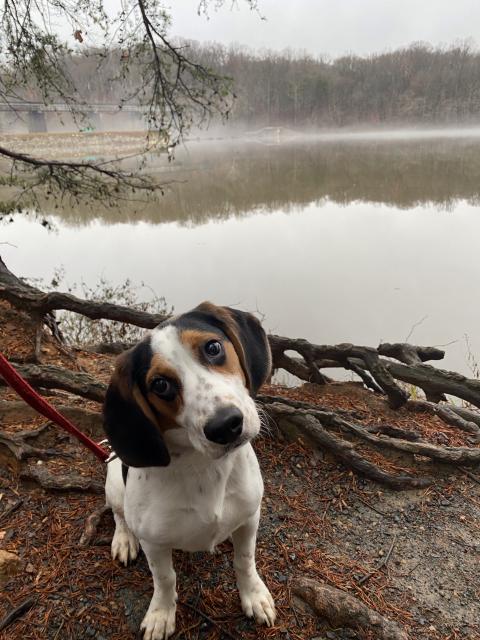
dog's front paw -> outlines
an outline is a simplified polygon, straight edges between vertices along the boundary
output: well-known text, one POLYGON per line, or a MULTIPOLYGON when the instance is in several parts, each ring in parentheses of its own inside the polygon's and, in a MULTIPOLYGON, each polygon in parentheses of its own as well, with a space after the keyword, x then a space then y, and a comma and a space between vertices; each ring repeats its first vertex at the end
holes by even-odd
POLYGON ((176 606, 166 608, 158 608, 151 611, 149 610, 142 621, 140 628, 143 633, 143 640, 165 640, 171 636, 175 630, 175 622, 176 606))
POLYGON ((257 623, 261 624, 265 624, 270 627, 274 625, 276 614, 274 602, 272 597, 269 591, 261 579, 257 578, 256 580, 251 582, 248 586, 240 589, 240 596, 243 610, 247 617, 254 617, 257 623))
POLYGON ((125 567, 130 562, 136 559, 139 551, 139 545, 138 541, 132 533, 128 530, 119 530, 117 526, 112 541, 111 549, 112 559, 118 559, 125 567))

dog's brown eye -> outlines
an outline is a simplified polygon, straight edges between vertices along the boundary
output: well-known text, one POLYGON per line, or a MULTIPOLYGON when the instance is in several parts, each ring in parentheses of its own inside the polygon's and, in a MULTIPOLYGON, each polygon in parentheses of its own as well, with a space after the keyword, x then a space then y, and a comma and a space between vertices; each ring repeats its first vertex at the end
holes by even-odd
POLYGON ((223 357, 224 353, 223 346, 219 341, 215 340, 211 340, 205 344, 204 349, 205 353, 209 359, 213 360, 217 360, 223 357))
POLYGON ((151 384, 151 391, 163 399, 167 400, 171 400, 176 396, 176 391, 174 386, 171 381, 164 377, 158 377, 153 380, 151 384))

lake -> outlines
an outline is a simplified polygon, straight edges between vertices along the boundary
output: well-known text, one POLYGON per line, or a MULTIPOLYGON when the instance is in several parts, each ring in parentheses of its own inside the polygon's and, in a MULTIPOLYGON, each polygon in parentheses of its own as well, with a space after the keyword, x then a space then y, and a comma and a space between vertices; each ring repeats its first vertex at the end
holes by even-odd
POLYGON ((472 353, 480 360, 480 302, 476 296, 480 278, 480 139, 477 133, 440 135, 430 132, 424 136, 331 136, 295 139, 277 144, 245 140, 192 142, 170 163, 163 157, 151 160, 150 169, 160 182, 173 182, 157 203, 122 203, 114 209, 62 205, 56 212, 46 211, 55 229, 49 231, 29 217, 16 217, 15 222, 1 226, 2 241, 12 243, 1 247, 6 264, 18 275, 51 279, 55 267, 64 266, 68 282, 94 283, 101 275, 118 284, 127 278, 150 286, 180 313, 205 299, 261 313, 268 332, 306 338, 317 343, 351 342, 375 346, 382 341, 406 341, 424 345, 448 345, 445 366, 470 374, 465 336, 469 339, 472 353))

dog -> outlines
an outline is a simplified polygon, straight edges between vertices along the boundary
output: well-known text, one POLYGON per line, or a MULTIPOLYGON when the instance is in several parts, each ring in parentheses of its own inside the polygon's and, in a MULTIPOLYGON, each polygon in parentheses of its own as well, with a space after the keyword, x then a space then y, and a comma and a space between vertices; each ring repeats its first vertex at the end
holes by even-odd
POLYGON ((273 598, 255 568, 255 550, 263 488, 261 471, 250 441, 260 432, 261 423, 253 397, 271 373, 271 355, 266 335, 259 321, 251 314, 205 302, 189 312, 167 320, 152 331, 132 349, 121 355, 107 391, 104 407, 104 426, 110 445, 118 457, 109 463, 106 482, 106 503, 112 509, 116 526, 112 542, 112 557, 125 565, 136 558, 140 546, 144 551, 153 577, 154 589, 151 601, 140 628, 145 640, 165 640, 175 632, 176 599, 176 576, 172 563, 172 549, 213 552, 217 544, 231 537, 234 549, 234 567, 243 612, 260 623, 273 627, 276 615, 273 598))

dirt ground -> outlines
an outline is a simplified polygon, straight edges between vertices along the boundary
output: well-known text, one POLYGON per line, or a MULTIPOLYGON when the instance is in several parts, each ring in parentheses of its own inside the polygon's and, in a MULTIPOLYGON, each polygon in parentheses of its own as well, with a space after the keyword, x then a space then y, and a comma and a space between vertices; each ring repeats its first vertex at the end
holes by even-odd
MULTIPOLYGON (((411 640, 480 640, 480 478, 474 479, 462 470, 434 465, 424 459, 384 457, 371 449, 367 455, 390 470, 407 469, 421 475, 433 475, 438 480, 428 489, 395 492, 352 473, 325 454, 300 441, 289 442, 271 425, 271 432, 258 438, 254 445, 264 474, 265 492, 257 552, 259 570, 274 595, 278 609, 278 623, 274 629, 259 628, 242 615, 233 575, 231 543, 223 543, 216 554, 198 553, 193 554, 175 553, 179 598, 176 638, 188 640, 254 639, 305 640, 374 639, 348 629, 332 629, 292 597, 290 587, 292 577, 305 574, 346 590, 407 629, 411 640)), ((1 640, 66 639, 133 640, 151 597, 152 584, 144 555, 128 570, 111 560, 109 547, 114 523, 109 512, 103 517, 92 545, 82 549, 78 544, 87 516, 104 501, 101 494, 78 492, 50 492, 20 478, 20 469, 40 463, 34 458, 20 464, 0 446, 0 549, 19 554, 23 564, 20 573, 6 584, 0 598, 0 619, 30 596, 36 599, 32 608, 0 633, 1 640), (3 517, 6 510, 15 503, 18 507, 3 517)), ((319 387, 310 384, 295 390, 272 386, 266 392, 298 398, 324 406, 352 410, 359 422, 409 426, 429 441, 446 445, 469 445, 468 436, 429 416, 391 411, 382 399, 350 382, 319 387)), ((71 458, 56 458, 43 462, 52 472, 75 472, 102 481, 105 471, 95 458, 52 424, 30 443, 70 454, 71 458)), ((0 349, 8 357, 27 358, 33 347, 33 324, 4 305, 0 305, 0 349)), ((77 352, 72 357, 59 352, 51 339, 44 339, 43 362, 83 369, 107 382, 114 362, 110 357, 77 352)), ((21 411, 0 416, 2 431, 13 432, 46 424, 42 417, 26 420, 21 411)), ((99 406, 59 392, 49 392, 52 404, 73 404, 98 410, 99 406)), ((13 393, 0 386, 0 401, 16 399, 13 393)))

